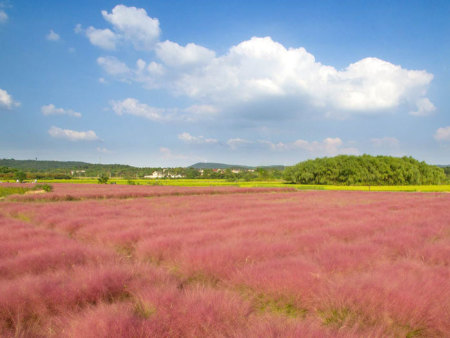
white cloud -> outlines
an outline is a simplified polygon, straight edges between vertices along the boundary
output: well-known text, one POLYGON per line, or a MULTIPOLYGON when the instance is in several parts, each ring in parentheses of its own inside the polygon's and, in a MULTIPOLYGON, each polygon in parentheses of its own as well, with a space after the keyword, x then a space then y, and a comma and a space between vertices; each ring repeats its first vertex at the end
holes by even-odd
POLYGON ((204 47, 191 43, 188 44, 184 47, 174 42, 170 41, 164 41, 157 44, 156 53, 160 60, 161 59, 163 63, 171 67, 192 66, 206 64, 213 60, 215 56, 215 52, 204 47))
POLYGON ((147 70, 150 74, 159 75, 159 76, 164 74, 164 68, 161 64, 154 62, 150 62, 147 67, 147 70))
POLYGON ((225 55, 215 56, 214 52, 198 45, 190 44, 183 47, 173 42, 167 41, 157 44, 156 54, 162 63, 152 62, 152 72, 148 69, 143 69, 139 76, 133 76, 129 79, 144 83, 150 83, 149 88, 161 88, 169 90, 174 94, 186 96, 203 105, 211 105, 224 112, 245 113, 250 110, 252 118, 280 118, 278 111, 291 116, 301 111, 326 114, 330 118, 347 118, 352 115, 393 113, 406 108, 414 115, 427 115, 436 108, 425 95, 432 78, 432 74, 422 70, 409 70, 380 59, 369 57, 356 62, 341 70, 316 62, 315 57, 303 48, 287 48, 268 37, 262 38, 255 37, 230 48, 225 55))
POLYGON ((0 9, 0 24, 6 23, 8 19, 8 16, 5 11, 0 9))
POLYGON ((229 139, 226 143, 232 150, 234 150, 240 147, 249 145, 255 143, 252 141, 240 138, 231 138, 233 139, 229 139))
POLYGON ((145 118, 154 121, 183 121, 190 122, 211 117, 210 115, 215 111, 213 106, 191 106, 185 109, 175 108, 157 108, 140 102, 134 98, 128 98, 121 101, 111 101, 110 103, 113 111, 119 115, 132 115, 145 118))
POLYGON ((97 29, 92 26, 86 29, 86 35, 91 43, 91 44, 104 49, 109 50, 116 50, 116 45, 118 38, 115 33, 108 29, 97 29))
POLYGON ((122 5, 118 5, 113 8, 112 12, 102 11, 102 15, 105 20, 112 24, 117 33, 124 39, 130 41, 137 50, 148 50, 152 49, 160 34, 159 21, 158 19, 149 17, 145 9, 133 7, 129 7, 122 5))
POLYGON ((433 76, 425 71, 412 71, 376 58, 367 58, 352 64, 342 71, 337 70, 333 67, 316 62, 314 56, 303 48, 287 49, 267 36, 266 38, 253 38, 232 47, 226 55, 215 58, 200 71, 180 74, 173 84, 178 91, 192 98, 208 100, 226 105, 239 105, 264 100, 282 98, 283 100, 296 102, 297 109, 303 105, 328 112, 332 115, 370 114, 392 110, 403 104, 416 105, 419 110, 429 111, 431 102, 423 96, 433 76))
POLYGON ((274 143, 266 140, 259 140, 258 143, 265 145, 269 147, 269 149, 276 151, 285 150, 292 148, 292 145, 283 143, 283 142, 274 143))
POLYGON ((214 144, 219 143, 217 139, 210 138, 206 138, 202 136, 194 136, 186 132, 184 132, 180 134, 179 133, 178 137, 180 140, 186 143, 195 144, 214 144))
MULTIPOLYGON (((117 5, 110 13, 102 11, 103 18, 111 24, 113 30, 89 28, 93 32, 109 35, 102 43, 90 41, 106 49, 114 49, 118 43, 128 41, 138 50, 155 50, 156 60, 137 60, 135 69, 112 57, 99 58, 98 63, 108 74, 123 80, 142 83, 145 88, 167 90, 173 94, 190 98, 195 106, 210 106, 224 114, 229 113, 252 119, 281 119, 306 114, 322 114, 328 117, 344 119, 354 115, 373 115, 407 111, 412 115, 423 116, 432 113, 436 108, 425 95, 434 76, 424 70, 409 70, 381 59, 369 57, 357 61, 342 69, 317 62, 314 56, 303 48, 288 48, 268 37, 253 37, 232 47, 224 54, 219 56, 212 50, 191 42, 184 46, 172 41, 159 42, 160 31, 158 19, 149 17, 144 9, 117 5)), ((77 26, 76 30, 81 30, 81 26, 77 26)))
MULTIPOLYGON (((117 5, 112 9, 111 14, 104 10, 101 12, 104 19, 112 25, 113 31, 108 28, 104 29, 98 29, 91 26, 85 32, 91 44, 104 49, 110 50, 114 50, 119 42, 130 42, 136 50, 150 50, 154 48, 160 35, 159 20, 148 16, 144 8, 129 7, 122 5, 117 5)), ((75 32, 78 33, 84 31, 79 23, 75 28, 75 32)))
POLYGON ((71 141, 94 141, 99 140, 99 139, 95 132, 91 130, 87 131, 76 131, 67 129, 63 129, 53 126, 49 129, 48 133, 52 136, 52 137, 61 139, 65 139, 71 141))
POLYGON ((76 112, 70 109, 57 108, 52 104, 48 104, 50 105, 45 105, 41 107, 41 110, 42 114, 47 116, 50 115, 66 115, 75 117, 79 117, 78 118, 82 116, 80 112, 76 112))
POLYGON ((129 76, 131 73, 131 71, 126 64, 120 61, 115 57, 109 56, 105 57, 98 57, 97 62, 108 74, 116 76, 129 76))
POLYGON ((49 33, 46 35, 46 39, 50 41, 56 41, 60 40, 60 38, 59 34, 58 34, 51 29, 49 33))
POLYGON ((382 138, 373 138, 370 140, 373 146, 378 147, 397 147, 399 144, 399 140, 394 137, 384 137, 382 138))
POLYGON ((145 118, 150 120, 157 121, 162 121, 168 118, 164 116, 165 110, 163 109, 152 107, 146 104, 141 103, 136 99, 132 98, 128 98, 122 101, 111 101, 112 108, 115 113, 119 115, 123 115, 127 114, 145 118))
POLYGON ((416 103, 417 111, 410 112, 411 115, 418 116, 427 116, 431 114, 432 112, 436 110, 436 108, 432 102, 427 98, 419 98, 416 103))
MULTIPOLYGON (((278 152, 287 152, 294 153, 299 150, 306 151, 317 156, 332 156, 340 154, 358 155, 359 151, 358 148, 346 146, 343 140, 337 137, 333 138, 328 137, 321 141, 308 141, 300 139, 292 142, 273 142, 266 140, 261 140, 255 141, 237 137, 226 140, 225 144, 232 150, 236 150, 240 148, 243 148, 255 150, 267 149, 278 152)), ((186 132, 178 135, 179 139, 187 143, 206 143, 204 137, 196 137, 186 132)), ((224 144, 217 140, 213 139, 211 143, 224 144)))
POLYGON ((216 106, 208 105, 193 105, 185 109, 185 111, 192 114, 201 115, 213 115, 219 112, 218 108, 214 107, 216 106))
POLYGON ((438 128, 436 132, 435 133, 434 138, 438 141, 450 141, 450 126, 446 126, 448 127, 444 127, 438 128))
POLYGON ((8 93, 6 90, 0 89, 0 109, 8 109, 8 110, 20 105, 20 103, 13 100, 12 96, 9 94, 8 93))

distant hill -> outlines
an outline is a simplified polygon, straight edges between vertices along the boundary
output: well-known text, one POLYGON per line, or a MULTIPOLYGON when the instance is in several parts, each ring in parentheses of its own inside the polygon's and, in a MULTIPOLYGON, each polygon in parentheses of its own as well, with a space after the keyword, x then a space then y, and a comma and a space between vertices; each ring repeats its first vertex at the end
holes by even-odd
MULTIPOLYGON (((39 172, 69 170, 133 170, 150 169, 148 168, 140 168, 128 165, 116 164, 96 164, 78 161, 56 161, 32 160, 0 159, 0 167, 7 167, 30 172, 39 172)), ((206 162, 207 163, 199 162, 188 167, 188 168, 201 169, 244 169, 244 170, 261 168, 266 169, 284 170, 284 166, 280 165, 264 166, 249 166, 241 165, 206 162)))
POLYGON ((240 165, 232 165, 220 163, 204 162, 199 162, 189 166, 189 168, 200 169, 227 169, 231 168, 242 169, 255 169, 252 167, 240 165))
POLYGON ((32 160, 24 160, 4 159, 0 159, 0 167, 7 167, 25 171, 35 171, 33 172, 43 171, 60 170, 58 169, 67 170, 71 170, 99 168, 107 168, 111 167, 124 169, 133 167, 127 165, 109 164, 108 165, 102 164, 93 164, 84 162, 76 161, 54 161, 32 160))
POLYGON ((233 165, 220 163, 206 162, 198 162, 188 167, 188 168, 201 169, 255 169, 259 168, 270 169, 283 170, 284 166, 281 165, 263 166, 254 167, 256 166, 233 165))
POLYGON ((89 163, 74 161, 49 161, 27 160, 1 159, 0 159, 0 166, 13 168, 21 170, 30 170, 41 171, 57 169, 75 169, 82 168, 86 167, 90 165, 89 163))

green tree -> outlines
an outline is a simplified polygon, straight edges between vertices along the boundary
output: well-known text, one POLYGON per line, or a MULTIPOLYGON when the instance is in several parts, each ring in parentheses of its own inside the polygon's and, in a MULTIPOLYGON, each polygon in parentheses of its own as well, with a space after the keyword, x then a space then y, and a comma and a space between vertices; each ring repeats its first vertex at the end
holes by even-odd
POLYGON ((15 173, 14 179, 20 182, 21 183, 26 179, 26 175, 25 172, 21 171, 19 171, 15 173))
POLYGON ((435 166, 429 165, 424 162, 420 162, 411 157, 405 157, 399 158, 388 156, 372 156, 368 155, 356 156, 341 155, 331 158, 320 158, 299 163, 294 166, 286 168, 283 176, 286 181, 293 183, 308 184, 353 185, 404 185, 427 184, 441 184, 446 183, 447 179, 443 169, 435 166))
POLYGON ((108 180, 109 180, 109 176, 107 174, 103 173, 98 177, 98 183, 101 184, 107 184, 108 180))

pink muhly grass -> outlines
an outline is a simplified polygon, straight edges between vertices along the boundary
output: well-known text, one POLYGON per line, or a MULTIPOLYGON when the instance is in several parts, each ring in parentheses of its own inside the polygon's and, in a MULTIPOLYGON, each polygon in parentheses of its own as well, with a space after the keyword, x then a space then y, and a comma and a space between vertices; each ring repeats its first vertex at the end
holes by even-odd
POLYGON ((251 193, 267 193, 295 191, 295 188, 256 188, 222 187, 194 187, 172 186, 138 186, 116 185, 78 184, 53 184, 54 189, 52 193, 33 195, 10 196, 7 200, 22 201, 40 201, 38 200, 50 201, 81 200, 86 199, 133 198, 148 197, 171 196, 201 195, 222 194, 251 193))
POLYGON ((396 331, 400 330, 403 335, 418 329, 427 335, 444 335, 450 328, 450 323, 448 314, 450 294, 447 281, 450 276, 447 270, 438 271, 419 264, 408 262, 391 266, 386 266, 369 273, 361 273, 336 280, 334 284, 328 284, 328 291, 317 297, 317 307, 326 311, 327 309, 344 311, 347 320, 354 320, 355 324, 364 321, 370 325, 377 323, 382 323, 396 331))
POLYGON ((147 337, 154 336, 153 330, 146 325, 146 321, 134 314, 132 305, 126 304, 104 304, 88 309, 78 316, 74 316, 66 325, 63 336, 68 337, 103 338, 115 337, 132 338, 147 337))
POLYGON ((313 253, 311 257, 324 272, 339 272, 352 271, 352 272, 370 268, 378 259, 380 252, 378 248, 374 246, 368 245, 368 243, 357 244, 353 243, 334 243, 331 241, 327 245, 320 248, 314 253, 313 253))
POLYGON ((28 276, 15 280, 0 282, 0 325, 1 331, 12 330, 35 323, 44 322, 51 316, 58 315, 72 311, 76 311, 84 306, 102 301, 110 301, 119 297, 128 297, 127 285, 133 276, 130 272, 120 267, 106 267, 77 268, 71 273, 58 272, 51 274, 28 276))
MULTIPOLYGON (((261 292, 273 295, 288 295, 303 301, 313 297, 321 283, 321 275, 319 267, 303 256, 276 258, 251 265, 235 273, 232 278, 233 284, 247 286, 256 292, 261 292)), ((306 303, 301 305, 305 307, 306 303)))
POLYGON ((163 293, 143 293, 140 300, 145 304, 152 304, 155 308, 154 314, 150 315, 149 320, 151 324, 154 336, 169 336, 173 337, 186 336, 194 337, 205 336, 232 336, 243 327, 245 327, 252 310, 249 303, 240 299, 235 293, 202 287, 191 287, 181 290, 174 290, 163 293))
POLYGON ((434 336, 445 336, 450 330, 449 315, 449 240, 450 196, 446 194, 339 192, 320 191, 276 194, 234 189, 188 189, 152 187, 92 187, 54 188, 63 197, 72 194, 80 199, 112 197, 104 200, 44 203, 2 203, 2 212, 9 217, 29 218, 33 225, 0 217, 0 239, 7 238, 5 247, 0 245, 0 265, 12 280, 0 280, 0 308, 6 309, 0 322, 5 325, 24 313, 30 318, 61 318, 67 313, 71 314, 70 325, 62 324, 73 336, 95 334, 102 336, 130 333, 157 336, 261 336, 262 332, 269 336, 399 336, 418 333, 434 336), (259 309, 253 297, 259 293, 264 297, 286 299, 307 312, 304 316, 288 319, 285 314, 267 308, 259 309), (37 255, 53 248, 58 257, 65 247, 73 249, 74 257, 40 259, 37 255), (106 261, 94 251, 101 247, 112 253, 106 261), (59 235, 48 237, 53 244, 44 249, 42 242, 47 236, 42 231, 59 235), (14 302, 25 304, 32 310, 15 311, 14 302), (31 239, 36 235, 36 247, 28 245, 20 236, 31 239), (14 270, 11 262, 20 260, 24 267, 14 270), (30 268, 43 265, 42 272, 30 268), (16 301, 8 296, 14 293, 19 296, 16 301), (75 241, 83 241, 88 244, 72 245, 75 241), (78 261, 77 251, 86 259, 78 261), (117 327, 110 323, 117 316, 117 327), (130 258, 120 251, 123 246, 130 258), (73 240, 59 238, 71 235, 73 240), (10 247, 16 253, 7 255, 10 247), (158 198, 137 198, 144 195, 158 198), (125 196, 138 197, 128 201, 125 196), (153 264, 161 267, 149 268, 153 264))

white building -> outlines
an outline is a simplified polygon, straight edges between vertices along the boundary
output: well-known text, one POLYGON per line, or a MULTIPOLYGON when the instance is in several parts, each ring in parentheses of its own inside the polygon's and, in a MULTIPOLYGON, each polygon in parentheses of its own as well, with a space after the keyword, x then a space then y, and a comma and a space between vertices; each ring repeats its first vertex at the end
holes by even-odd
POLYGON ((164 178, 165 176, 162 172, 156 171, 155 171, 151 174, 153 175, 148 175, 144 176, 144 178, 155 179, 160 178, 164 178))

